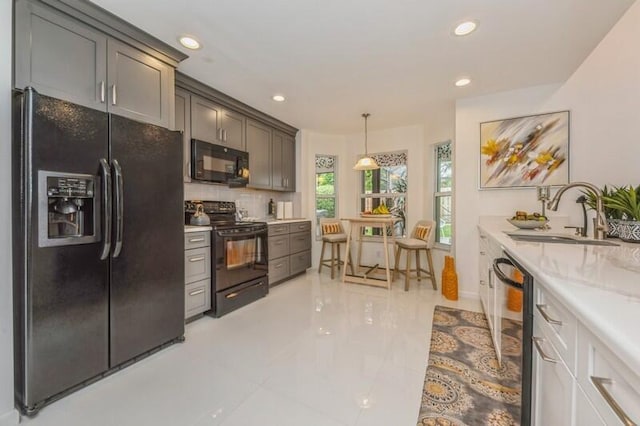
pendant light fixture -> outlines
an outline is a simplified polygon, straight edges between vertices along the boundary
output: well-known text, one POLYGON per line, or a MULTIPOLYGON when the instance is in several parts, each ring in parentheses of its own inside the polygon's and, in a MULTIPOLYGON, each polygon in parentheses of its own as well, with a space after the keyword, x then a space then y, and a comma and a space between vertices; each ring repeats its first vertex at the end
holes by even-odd
POLYGON ((359 159, 353 168, 353 169, 358 171, 379 169, 380 168, 374 159, 368 156, 367 135, 367 120, 370 115, 369 113, 363 113, 362 116, 365 121, 365 156, 359 159))

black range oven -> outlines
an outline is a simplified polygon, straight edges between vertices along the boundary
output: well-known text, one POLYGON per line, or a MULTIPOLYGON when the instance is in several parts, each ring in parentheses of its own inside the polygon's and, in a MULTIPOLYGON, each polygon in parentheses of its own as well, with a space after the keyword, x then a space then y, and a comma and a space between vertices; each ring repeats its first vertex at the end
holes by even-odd
POLYGON ((267 239, 268 231, 267 224, 263 222, 236 222, 235 218, 236 208, 235 203, 218 201, 186 201, 185 206, 185 219, 188 224, 190 216, 196 211, 197 204, 202 204, 204 211, 209 215, 213 229, 211 241, 212 271, 212 308, 211 315, 219 317, 267 295, 268 291, 268 243, 267 239))

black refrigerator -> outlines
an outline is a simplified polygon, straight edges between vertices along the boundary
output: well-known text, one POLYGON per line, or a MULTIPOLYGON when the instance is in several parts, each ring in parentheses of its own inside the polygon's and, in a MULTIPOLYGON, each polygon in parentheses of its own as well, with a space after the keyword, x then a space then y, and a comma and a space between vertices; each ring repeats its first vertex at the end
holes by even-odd
POLYGON ((184 339, 184 267, 182 145, 180 133, 40 95, 33 88, 14 93, 13 116, 13 223, 15 374, 16 402, 24 414, 34 414, 43 406, 164 345, 184 339))

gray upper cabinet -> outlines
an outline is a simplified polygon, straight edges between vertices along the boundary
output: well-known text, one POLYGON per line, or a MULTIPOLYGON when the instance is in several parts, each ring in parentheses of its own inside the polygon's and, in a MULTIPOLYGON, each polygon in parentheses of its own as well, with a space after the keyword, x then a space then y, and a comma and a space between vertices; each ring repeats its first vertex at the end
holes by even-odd
POLYGON ((172 127, 174 118, 174 67, 138 49, 117 40, 87 24, 45 5, 25 0, 18 0, 15 5, 15 74, 14 85, 17 89, 32 86, 40 93, 99 110, 112 112, 122 116, 166 127, 172 127))
POLYGON ((146 122, 170 128, 174 114, 172 109, 174 94, 174 68, 134 48, 109 38, 107 45, 108 80, 109 86, 108 90, 109 110, 119 115, 146 122))
POLYGON ((225 109, 222 113, 222 126, 223 145, 227 146, 231 148, 244 151, 246 149, 245 140, 245 136, 246 118, 241 114, 225 109))
POLYGON ((260 189, 272 189, 272 159, 271 144, 272 132, 271 128, 261 123, 247 119, 246 128, 246 149, 249 154, 249 168, 250 170, 249 187, 260 189))
POLYGON ((190 160, 191 122, 191 110, 190 105, 191 99, 191 95, 182 89, 176 88, 175 91, 175 119, 174 130, 182 131, 183 141, 183 159, 184 181, 189 182, 191 181, 190 174, 190 160))
POLYGON ((43 94, 65 100, 88 107, 106 111, 106 103, 107 65, 106 61, 107 37, 82 25, 35 4, 20 0, 16 5, 15 36, 15 87, 22 89, 30 85, 43 94))
POLYGON ((245 150, 245 117, 241 114, 228 110, 217 104, 208 100, 192 94, 191 107, 192 115, 192 137, 204 141, 233 148, 239 150, 245 150))
POLYGON ((222 107, 210 101, 195 95, 191 95, 191 137, 203 141, 215 144, 220 144, 221 140, 221 135, 222 107))
POLYGON ((274 131, 272 139, 272 187, 274 190, 287 191, 295 191, 295 139, 290 136, 278 131, 274 131))

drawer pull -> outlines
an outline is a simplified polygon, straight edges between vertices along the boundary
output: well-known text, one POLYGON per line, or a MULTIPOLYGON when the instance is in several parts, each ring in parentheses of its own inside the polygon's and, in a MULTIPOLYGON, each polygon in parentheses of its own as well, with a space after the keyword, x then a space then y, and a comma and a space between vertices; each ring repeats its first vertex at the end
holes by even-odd
POLYGON ((189 293, 190 296, 194 296, 204 293, 205 291, 204 289, 200 289, 189 293))
POLYGON ((533 336, 532 339, 534 343, 539 354, 544 361, 553 363, 557 363, 557 360, 547 355, 542 348, 540 342, 545 340, 542 338, 537 337, 533 336))
POLYGON ((302 230, 304 230, 306 227, 306 225, 299 225, 298 228, 302 230))
POLYGON ((480 255, 484 256, 486 253, 484 251, 480 251, 480 255))
POLYGON ((604 385, 610 385, 614 383, 612 379, 593 376, 590 376, 590 380, 607 403, 614 412, 622 422, 625 426, 637 426, 628 416, 605 387, 604 385))
POLYGON ((189 262, 196 262, 203 261, 205 260, 205 256, 198 256, 200 257, 195 257, 189 258, 189 262))
POLYGON ((191 243, 204 242, 205 240, 204 236, 199 238, 193 238, 189 239, 190 244, 191 243))
POLYGON ((280 264, 275 265, 276 270, 277 269, 282 267, 283 265, 283 263, 278 263, 280 264))
POLYGON ((276 242, 275 241, 274 245, 277 246, 284 244, 285 241, 284 240, 280 240, 276 242))
POLYGON ((547 322, 556 325, 561 326, 563 325, 562 321, 551 318, 547 312, 547 305, 545 304, 537 304, 536 306, 538 310, 545 320, 547 322))
POLYGON ((482 286, 486 285, 486 282, 484 280, 480 280, 480 285, 482 286))

